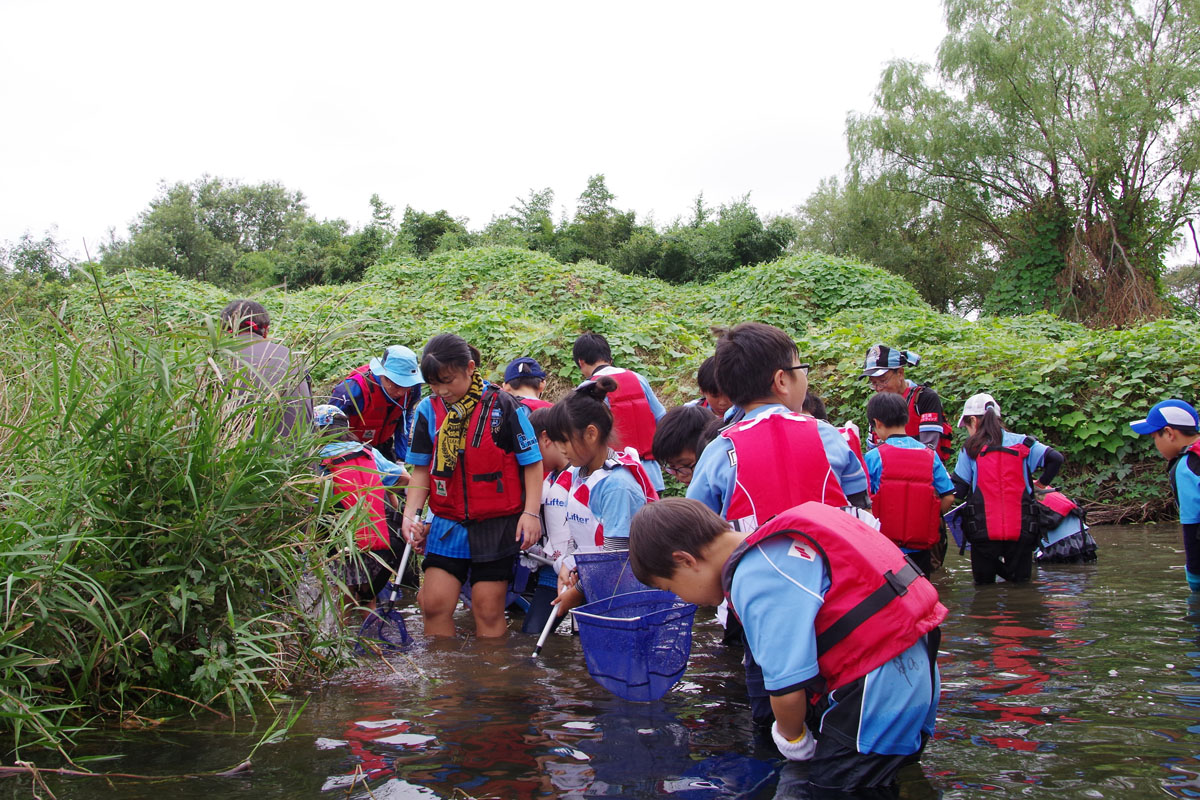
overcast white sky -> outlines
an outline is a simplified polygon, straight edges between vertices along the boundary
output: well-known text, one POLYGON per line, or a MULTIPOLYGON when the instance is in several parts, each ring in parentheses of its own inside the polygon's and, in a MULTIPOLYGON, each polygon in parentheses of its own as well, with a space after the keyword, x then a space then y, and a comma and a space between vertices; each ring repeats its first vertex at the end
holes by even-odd
POLYGON ((699 191, 714 205, 746 194, 762 213, 786 212, 805 200, 824 176, 840 174, 846 163, 844 129, 847 112, 867 111, 883 66, 897 57, 931 62, 945 29, 937 0, 825 2, 381 2, 54 2, 50 0, 0 0, 0 240, 14 240, 27 230, 37 236, 54 224, 69 251, 82 256, 84 239, 93 253, 110 226, 121 236, 164 181, 192 181, 205 173, 248 182, 275 180, 303 192, 314 215, 364 223, 372 192, 399 209, 448 210, 477 230, 532 189, 551 188, 569 213, 591 174, 604 173, 618 205, 663 224, 684 213, 699 191))

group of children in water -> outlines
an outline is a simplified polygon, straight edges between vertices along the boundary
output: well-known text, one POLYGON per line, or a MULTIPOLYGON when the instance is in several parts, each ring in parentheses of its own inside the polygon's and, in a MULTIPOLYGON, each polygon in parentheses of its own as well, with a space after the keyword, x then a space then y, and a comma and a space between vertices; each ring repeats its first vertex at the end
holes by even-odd
MULTIPOLYGON (((856 425, 829 425, 794 342, 780 329, 752 321, 729 329, 698 373, 701 399, 665 410, 642 375, 615 366, 605 337, 589 333, 576 340, 572 355, 585 380, 555 404, 539 398, 547 375, 534 358, 518 357, 506 366, 502 387, 484 380, 479 353, 457 334, 430 338, 420 355, 396 344, 340 382, 313 415, 318 428, 343 433, 320 453, 347 507, 367 498, 370 512, 357 541, 391 569, 397 566, 387 520, 398 516, 403 540, 424 557, 418 600, 426 635, 452 636, 459 595, 467 586, 477 636, 504 636, 513 575, 522 558, 538 564, 523 630, 530 633, 584 601, 573 556, 590 551, 626 551, 637 580, 691 602, 728 609, 726 641, 743 643, 747 685, 755 720, 766 725, 784 757, 808 762, 812 785, 836 789, 886 786, 902 765, 916 761, 932 733, 939 691, 936 657, 944 609, 926 576, 941 566, 948 543, 943 517, 959 499, 965 501, 955 513, 976 584, 1029 581, 1035 552, 1044 560, 1093 561, 1096 549, 1076 504, 1049 488, 1064 460, 1057 450, 1003 427, 1000 405, 987 393, 969 397, 957 422, 969 434, 951 473, 946 467, 952 432, 936 391, 904 377, 919 357, 881 344, 867 351, 862 373, 876 391, 866 406, 869 427, 864 454, 856 425), (686 486, 686 497, 661 498, 664 470, 686 486), (383 486, 407 487, 402 511, 383 486)), ((1200 590, 1200 419, 1183 401, 1165 401, 1132 427, 1152 435, 1171 467, 1188 543, 1187 582, 1200 590)), ((387 568, 347 575, 364 603, 381 590, 387 568)))

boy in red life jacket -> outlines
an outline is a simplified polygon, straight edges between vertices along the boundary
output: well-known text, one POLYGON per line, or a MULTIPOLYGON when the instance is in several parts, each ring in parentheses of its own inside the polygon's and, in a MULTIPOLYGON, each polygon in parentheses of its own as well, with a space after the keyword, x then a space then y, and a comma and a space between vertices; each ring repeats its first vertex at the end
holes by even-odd
POLYGON ((941 553, 945 552, 942 517, 954 504, 954 485, 939 457, 916 439, 906 434, 908 409, 903 397, 892 393, 877 393, 868 400, 867 413, 880 444, 866 454, 865 459, 872 501, 872 512, 881 523, 881 532, 898 546, 927 575, 934 571, 933 550, 940 547, 941 553))
POLYGON ((893 785, 898 768, 917 761, 933 731, 940 688, 936 659, 940 625, 946 614, 934 588, 892 543, 868 525, 839 510, 813 501, 787 510, 749 535, 734 530, 701 503, 685 499, 667 498, 638 510, 631 527, 630 563, 637 580, 673 592, 685 601, 714 606, 726 599, 743 624, 748 647, 761 667, 775 718, 770 732, 782 755, 792 761, 809 761, 809 781, 813 786, 842 791, 893 785))
POLYGON ((604 336, 594 333, 586 333, 579 336, 573 346, 572 357, 587 381, 607 374, 617 381, 619 389, 606 399, 613 413, 619 443, 622 448, 633 446, 656 491, 661 492, 665 487, 660 466, 652 450, 652 443, 657 422, 665 413, 665 409, 644 377, 633 371, 613 366, 611 349, 604 336))
POLYGON ((795 343, 780 328, 753 322, 736 325, 717 343, 718 381, 736 405, 745 411, 744 419, 727 427, 705 448, 694 469, 686 495, 701 502, 734 524, 735 528, 748 532, 778 513, 810 499, 832 505, 868 507, 866 475, 841 434, 829 424, 801 414, 807 391, 807 365, 800 363, 795 343))
POLYGON ((362 442, 371 445, 391 460, 401 463, 406 459, 417 405, 421 398, 420 386, 424 383, 416 355, 411 349, 400 345, 386 347, 381 356, 359 367, 333 389, 330 403, 343 411, 349 419, 351 428, 362 442))
POLYGON ((1130 423, 1131 428, 1140 435, 1151 435, 1159 454, 1169 462, 1168 473, 1169 481, 1179 513, 1185 547, 1185 577, 1192 592, 1200 592, 1200 417, 1194 407, 1180 399, 1169 399, 1156 404, 1144 418, 1130 423))
POLYGON ((407 484, 409 475, 403 466, 391 462, 373 448, 358 441, 356 434, 350 429, 348 417, 336 406, 325 404, 314 407, 314 427, 337 438, 321 446, 319 472, 331 478, 335 493, 340 495, 340 505, 349 510, 363 505, 363 520, 355 534, 358 553, 347 552, 341 576, 351 595, 346 600, 373 608, 376 596, 384 588, 393 568, 399 564, 399 555, 393 550, 385 513, 386 508, 398 509, 397 499, 386 489, 407 484))
POLYGON ((721 390, 716 378, 716 355, 707 358, 701 365, 697 372, 697 385, 702 397, 687 404, 706 408, 718 417, 724 418, 733 406, 732 400, 721 390))
MULTIPOLYGON (((935 451, 945 463, 952 454, 952 429, 945 416, 943 406, 937 393, 930 387, 916 383, 905 378, 905 366, 917 366, 921 358, 915 353, 900 351, 882 344, 875 344, 867 352, 861 377, 867 378, 874 391, 894 393, 904 398, 909 409, 905 433, 935 451)), ((867 448, 873 448, 879 443, 876 434, 873 430, 868 433, 867 448)))
POLYGON ((537 361, 530 357, 519 357, 509 362, 504 373, 503 389, 514 397, 531 412, 543 408, 548 408, 554 404, 540 398, 545 384, 546 373, 537 361))

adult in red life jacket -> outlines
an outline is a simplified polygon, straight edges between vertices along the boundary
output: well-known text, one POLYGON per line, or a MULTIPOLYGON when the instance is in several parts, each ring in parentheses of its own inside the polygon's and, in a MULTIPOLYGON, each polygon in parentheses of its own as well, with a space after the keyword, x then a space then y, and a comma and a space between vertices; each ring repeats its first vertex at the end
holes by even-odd
POLYGON ((313 412, 311 382, 307 371, 286 346, 267 340, 271 317, 263 305, 248 299, 234 299, 223 308, 220 315, 224 329, 237 337, 236 354, 239 369, 232 377, 244 398, 251 398, 275 415, 274 421, 279 437, 287 437, 296 426, 307 428, 313 412))
POLYGON ((540 450, 526 413, 511 395, 484 381, 478 367, 479 355, 464 339, 451 333, 431 337, 422 353, 421 370, 429 382, 432 394, 418 405, 409 462, 413 467, 402 524, 404 534, 418 552, 424 552, 424 580, 418 596, 427 636, 454 636, 453 616, 463 584, 470 582, 477 637, 500 637, 508 633, 504 611, 517 553, 541 539, 540 515, 543 474, 540 450), (419 521, 427 499, 433 516, 427 525, 419 521))
POLYGON ((868 525, 839 510, 813 501, 785 511, 749 535, 736 531, 699 502, 669 497, 639 511, 632 524, 630 562, 637 579, 694 603, 714 606, 727 598, 744 626, 747 644, 761 667, 775 717, 771 733, 780 753, 790 760, 808 761, 813 786, 843 791, 892 785, 899 767, 917 760, 933 731, 940 687, 936 661, 940 624, 947 614, 933 587, 893 544, 868 525))
MULTIPOLYGON (((861 377, 867 378, 874 391, 895 393, 903 397, 908 405, 908 420, 905 433, 936 452, 945 464, 952 455, 952 429, 946 418, 940 398, 932 388, 905 379, 905 366, 916 366, 921 359, 917 354, 898 350, 882 344, 875 344, 867 352, 861 377)), ((868 434, 867 449, 877 446, 879 440, 872 429, 868 434)))
POLYGON ((415 410, 421 398, 420 387, 424 381, 415 353, 403 345, 393 345, 386 348, 380 356, 359 367, 333 389, 330 402, 346 413, 352 428, 362 442, 370 444, 391 460, 403 462, 407 456, 415 410))
POLYGON ((1011 582, 1025 582, 1031 579, 1033 551, 1040 537, 1039 516, 1032 504, 1035 489, 1046 488, 1056 475, 1064 460, 1060 453, 1030 437, 1004 430, 999 404, 990 394, 982 393, 968 398, 958 423, 970 433, 955 466, 953 478, 956 496, 967 499, 963 528, 965 537, 970 542, 972 571, 976 585, 994 583, 997 575, 1011 582), (1032 474, 1042 468, 1041 477, 1035 481, 1032 474))
POLYGON ((865 456, 867 474, 872 496, 872 512, 879 521, 881 532, 894 543, 927 575, 940 565, 945 552, 946 536, 941 517, 954 504, 954 484, 937 454, 905 433, 908 414, 906 402, 900 396, 890 393, 877 393, 868 400, 867 415, 880 440, 879 445, 865 456))
POLYGON ((358 441, 344 412, 329 403, 314 407, 314 426, 332 439, 319 448, 319 473, 330 478, 333 491, 339 505, 358 514, 354 537, 357 550, 344 552, 342 579, 352 595, 348 600, 371 607, 392 571, 399 564, 399 555, 392 546, 384 509, 398 506, 395 496, 386 489, 406 484, 409 476, 403 467, 390 461, 373 448, 358 441))
POLYGON ((612 409, 615 422, 616 438, 622 448, 633 447, 640 459, 656 490, 661 492, 664 488, 661 468, 652 450, 652 444, 657 422, 665 413, 665 409, 644 377, 633 371, 613 366, 611 349, 604 336, 594 333, 585 333, 578 337, 573 346, 573 359, 587 381, 607 374, 615 379, 619 389, 609 394, 607 401, 612 409))
POLYGON ((538 362, 530 357, 520 357, 510 361, 505 370, 503 388, 515 397, 530 412, 542 408, 548 408, 554 404, 541 398, 546 378, 546 373, 538 362))
MULTIPOLYGON (((606 396, 619 388, 612 376, 603 376, 586 381, 552 407, 546 419, 546 437, 560 449, 571 467, 571 482, 567 500, 566 517, 575 552, 623 551, 628 549, 629 524, 635 512, 645 504, 658 498, 657 492, 632 448, 621 451, 613 450, 614 413, 605 402, 606 396)), ((560 596, 557 602, 560 614, 586 600, 576 580, 574 557, 572 553, 558 562, 560 596)))

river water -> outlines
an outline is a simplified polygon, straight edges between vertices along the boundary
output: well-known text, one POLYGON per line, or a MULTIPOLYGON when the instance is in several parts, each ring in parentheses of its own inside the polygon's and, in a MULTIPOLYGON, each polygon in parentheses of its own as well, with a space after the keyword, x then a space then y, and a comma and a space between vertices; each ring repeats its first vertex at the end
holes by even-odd
MULTIPOLYGON (((287 734, 264 742, 253 755, 253 771, 236 777, 177 777, 156 781, 47 778, 47 785, 58 798, 380 798, 672 798, 775 797, 781 764, 750 724, 741 683, 740 652, 723 647, 710 611, 697 613, 691 660, 683 681, 658 702, 638 705, 619 700, 594 683, 586 672, 578 637, 556 634, 538 659, 532 658, 533 638, 517 634, 497 645, 471 639, 414 646, 402 657, 366 665, 279 706, 284 711, 309 702, 287 734)), ((903 772, 902 798, 1093 798, 1200 797, 1200 599, 1192 600, 1184 582, 1178 525, 1092 528, 1101 548, 1098 564, 1041 567, 1032 585, 973 587, 967 559, 952 552, 935 581, 950 612, 941 644, 942 693, 938 731, 919 767, 903 772)), ((90 767, 100 771, 172 776, 220 770, 241 762, 276 716, 266 708, 256 721, 168 723, 152 731, 111 731, 87 741, 86 754, 120 756, 90 767)), ((0 797, 29 797, 30 783, 0 780, 0 797)), ((409 630, 421 630, 414 615, 409 630)))

